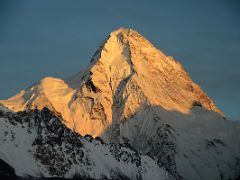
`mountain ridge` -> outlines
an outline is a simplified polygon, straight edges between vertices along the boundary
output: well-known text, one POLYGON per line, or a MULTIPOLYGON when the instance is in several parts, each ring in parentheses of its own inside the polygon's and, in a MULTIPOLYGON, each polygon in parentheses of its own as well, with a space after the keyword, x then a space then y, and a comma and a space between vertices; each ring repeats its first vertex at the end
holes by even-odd
MULTIPOLYGON (((159 83, 163 84, 162 91, 155 93, 145 93, 146 95, 151 94, 146 98, 151 99, 153 104, 157 104, 167 109, 172 110, 176 109, 181 112, 187 113, 195 101, 207 109, 215 111, 223 115, 223 114, 214 104, 201 89, 199 86, 192 82, 190 78, 179 63, 172 58, 166 56, 156 48, 146 39, 137 32, 130 29, 121 28, 109 34, 104 44, 102 44, 93 57, 86 73, 81 77, 84 79, 78 81, 80 88, 85 89, 84 85, 91 90, 90 85, 96 90, 102 89, 105 94, 110 93, 112 97, 104 97, 111 101, 119 83, 125 78, 130 75, 147 78, 147 75, 153 70, 155 74, 164 73, 160 74, 166 78, 159 83), (173 85, 169 88, 169 84, 173 82, 174 79, 171 73, 177 73, 176 76, 182 76, 183 78, 177 80, 187 79, 185 88, 190 88, 190 93, 195 94, 200 97, 190 97, 191 98, 195 98, 194 102, 188 103, 187 107, 183 107, 182 104, 187 104, 186 102, 182 103, 183 100, 189 99, 189 97, 177 98, 173 97, 177 94, 176 92, 172 93, 171 90, 178 91, 179 84, 172 89, 173 85), (167 102, 159 102, 159 97, 153 97, 157 94, 164 94, 168 93, 164 97, 167 102), (146 70, 145 66, 153 67, 152 69, 148 68, 146 70), (136 56, 143 54, 143 57, 140 58, 136 56), (151 61, 148 63, 144 63, 144 61, 151 61), (164 71, 170 71, 165 74, 164 71), (152 54, 156 54, 155 58, 152 54)), ((31 87, 41 89, 36 92, 31 92, 32 89, 26 93, 22 91, 17 95, 5 101, 4 100, 0 100, 4 105, 14 111, 19 111, 37 106, 41 106, 46 103, 52 104, 57 111, 63 115, 63 119, 67 121, 68 127, 73 128, 74 124, 71 113, 65 102, 65 107, 55 107, 60 105, 52 99, 52 95, 56 96, 51 90, 53 86, 59 86, 56 88, 56 94, 60 93, 59 97, 65 96, 66 92, 59 92, 58 89, 65 88, 65 91, 72 92, 69 96, 77 96, 74 89, 71 88, 71 79, 66 79, 70 83, 69 85, 61 79, 46 77, 40 81, 38 85, 31 87), (27 101, 20 99, 29 92, 32 97, 26 97, 32 101, 27 101), (42 95, 40 102, 38 102, 38 93, 42 95), (35 96, 37 100, 33 100, 35 96)), ((109 104, 105 103, 105 109, 110 109, 112 102, 109 104)), ((66 101, 71 101, 71 97, 67 97, 66 101)), ((111 112, 106 112, 107 116, 111 116, 111 112)), ((107 117, 109 122, 111 123, 111 117, 107 117)), ((180 95, 189 94, 185 92, 180 95)), ((65 99, 61 99, 62 104, 65 99)), ((143 85, 142 89, 147 85, 143 85)), ((174 83, 178 83, 175 80, 174 83)))
MULTIPOLYGON (((22 178, 31 179, 54 177, 71 178, 77 175, 89 177, 85 179, 114 179, 121 175, 121 174, 128 179, 138 179, 138 175, 144 179, 150 176, 156 180, 160 178, 164 179, 168 176, 166 172, 158 167, 154 160, 147 156, 142 154, 140 154, 129 145, 125 144, 125 145, 106 144, 99 138, 92 138, 90 135, 82 136, 70 130, 61 122, 62 120, 45 107, 41 110, 37 109, 15 113, 9 112, 11 111, 0 110, 0 122, 3 133, 0 134, 0 159, 1 159, 13 167, 16 174, 22 178), (21 166, 23 162, 25 165, 21 166)), ((0 176, 2 172, 5 166, 0 166, 0 176)))
POLYGON ((63 80, 55 78, 45 78, 37 84, 9 99, 0 101, 5 106, 14 112, 46 107, 62 117, 62 123, 72 130, 82 135, 90 134, 94 137, 100 136, 105 142, 122 143, 129 143, 140 152, 154 157, 160 167, 164 167, 176 180, 180 177, 187 179, 217 179, 221 178, 226 179, 232 177, 235 172, 235 162, 240 156, 240 146, 238 142, 234 144, 233 140, 238 134, 238 125, 227 120, 223 114, 201 88, 193 82, 181 65, 171 57, 164 54, 154 46, 145 38, 136 31, 129 29, 121 28, 109 34, 108 38, 100 46, 94 55, 88 67, 74 76, 63 80), (209 168, 205 168, 207 163, 209 168))

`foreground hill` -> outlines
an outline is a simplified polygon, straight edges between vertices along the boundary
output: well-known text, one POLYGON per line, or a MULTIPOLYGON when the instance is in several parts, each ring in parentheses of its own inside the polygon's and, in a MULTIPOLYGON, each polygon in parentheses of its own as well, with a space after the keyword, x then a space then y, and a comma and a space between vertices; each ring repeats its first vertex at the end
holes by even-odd
POLYGON ((89 135, 83 137, 78 134, 73 132, 64 125, 62 123, 60 118, 56 116, 45 107, 41 110, 36 110, 25 111, 17 113, 13 113, 4 109, 0 109, 0 125, 1 129, 0 138, 0 175, 9 173, 9 169, 6 164, 13 167, 11 175, 14 173, 20 177, 36 177, 34 178, 61 177, 70 178, 77 176, 92 179, 115 179, 119 178, 128 179, 167 179, 167 172, 160 168, 153 159, 146 155, 141 155, 128 144, 121 145, 117 144, 106 144, 99 138, 94 139, 89 135))

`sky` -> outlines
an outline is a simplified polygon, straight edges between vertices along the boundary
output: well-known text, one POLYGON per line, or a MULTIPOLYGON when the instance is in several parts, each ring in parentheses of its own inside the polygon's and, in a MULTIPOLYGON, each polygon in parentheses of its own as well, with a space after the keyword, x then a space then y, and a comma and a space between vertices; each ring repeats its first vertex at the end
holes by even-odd
POLYGON ((240 120, 240 1, 236 0, 157 0, 123 0, 119 1, 113 0, 40 0, 0 0, 0 99, 5 99, 30 86, 46 76, 64 78, 73 75, 88 65, 92 56, 100 44, 108 35, 112 31, 120 27, 131 28, 137 30, 158 48, 166 54, 172 56, 181 63, 194 81, 199 84, 215 103, 225 114, 229 118, 233 120, 240 120))

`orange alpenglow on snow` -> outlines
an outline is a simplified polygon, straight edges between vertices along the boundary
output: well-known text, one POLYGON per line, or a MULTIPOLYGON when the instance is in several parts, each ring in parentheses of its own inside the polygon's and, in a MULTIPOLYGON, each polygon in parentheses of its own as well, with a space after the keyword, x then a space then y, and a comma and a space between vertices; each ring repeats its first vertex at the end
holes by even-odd
POLYGON ((147 104, 154 106, 159 106, 166 110, 175 111, 183 113, 189 113, 194 103, 198 103, 203 107, 209 110, 217 112, 223 115, 220 111, 201 89, 201 88, 192 81, 180 64, 171 57, 165 55, 159 50, 153 46, 150 42, 137 32, 131 29, 120 28, 110 34, 105 43, 100 46, 93 58, 89 67, 85 71, 65 80, 48 77, 43 79, 37 84, 28 89, 22 91, 10 99, 0 101, 3 105, 16 112, 28 109, 47 107, 55 112, 60 113, 63 118, 66 125, 83 135, 88 134, 95 136, 100 136, 115 123, 123 121, 138 111, 138 109, 147 104))
POLYGON ((43 79, 38 83, 7 100, 0 100, 3 105, 16 112, 31 109, 46 107, 61 117, 64 124, 71 129, 82 135, 90 134, 94 137, 100 136, 105 142, 128 143, 143 153, 148 153, 158 159, 158 163, 172 174, 177 174, 187 179, 218 179, 222 173, 229 175, 233 173, 232 168, 226 168, 224 162, 235 162, 235 157, 239 157, 239 147, 231 140, 239 136, 239 127, 226 119, 221 111, 216 107, 211 99, 191 79, 180 64, 171 57, 166 55, 155 47, 145 38, 137 32, 131 29, 121 28, 113 32, 109 36, 96 52, 91 60, 90 65, 85 69, 73 76, 63 80, 49 77, 43 79), (206 150, 205 143, 209 139, 226 141, 228 149, 219 145, 218 154, 212 154, 206 150), (214 168, 206 169, 206 164, 214 168))

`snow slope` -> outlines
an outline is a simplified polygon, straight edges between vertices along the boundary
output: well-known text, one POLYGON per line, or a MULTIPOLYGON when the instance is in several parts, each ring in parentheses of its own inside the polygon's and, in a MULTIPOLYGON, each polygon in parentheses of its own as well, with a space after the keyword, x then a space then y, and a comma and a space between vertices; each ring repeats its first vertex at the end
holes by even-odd
POLYGON ((55 176, 68 178, 78 174, 87 176, 96 179, 100 179, 104 177, 108 179, 112 179, 120 174, 131 179, 136 179, 140 177, 143 179, 168 179, 168 175, 166 171, 161 168, 159 168, 156 162, 148 156, 139 154, 134 150, 129 148, 125 145, 105 144, 100 138, 94 139, 90 136, 81 137, 80 135, 73 132, 64 125, 62 124, 60 119, 54 115, 48 109, 44 108, 40 111, 38 110, 26 111, 18 113, 7 112, 0 110, 0 125, 1 129, 0 138, 0 158, 10 165, 15 169, 17 175, 21 176, 46 177, 51 177, 55 176))
POLYGON ((182 177, 186 179, 228 179, 239 175, 239 161, 240 155, 239 138, 239 124, 226 120, 222 112, 215 106, 213 102, 202 90, 198 85, 194 83, 179 63, 156 48, 146 39, 137 32, 131 29, 120 28, 110 34, 94 55, 89 66, 78 74, 64 80, 53 78, 45 78, 32 87, 23 91, 9 99, 0 101, 3 105, 16 112, 30 109, 47 107, 52 111, 61 116, 66 126, 82 135, 90 134, 94 137, 100 136, 105 142, 124 143, 129 143, 141 152, 147 153, 156 158, 160 167, 162 166, 177 179, 182 177))

